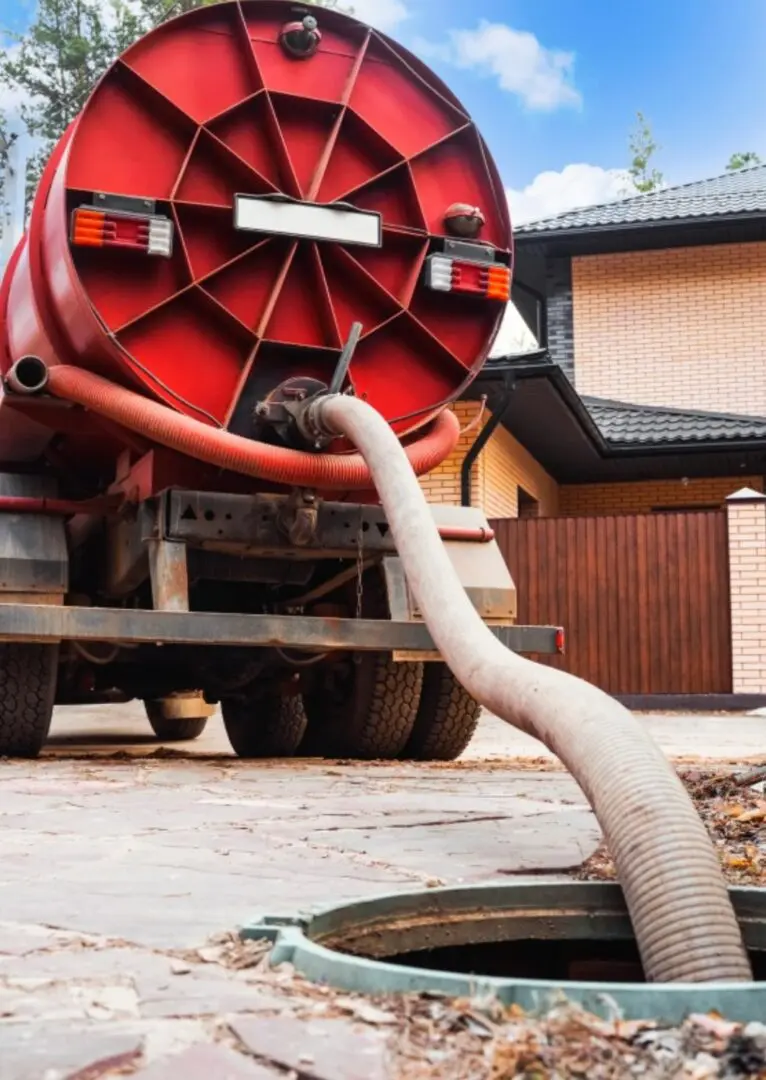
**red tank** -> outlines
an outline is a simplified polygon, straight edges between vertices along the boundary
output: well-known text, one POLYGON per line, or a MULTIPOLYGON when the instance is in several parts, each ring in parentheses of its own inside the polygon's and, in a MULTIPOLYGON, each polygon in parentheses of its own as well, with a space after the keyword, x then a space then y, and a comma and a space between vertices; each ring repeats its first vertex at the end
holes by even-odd
MULTIPOLYGON (((480 135, 462 105, 431 71, 399 45, 343 13, 273 0, 245 0, 199 9, 165 24, 136 43, 109 69, 46 165, 27 233, 6 272, 0 295, 0 364, 4 374, 23 356, 85 368, 203 422, 254 439, 254 406, 295 376, 329 384, 354 321, 363 327, 348 373, 348 383, 404 435, 426 424, 479 371, 495 336, 510 292, 510 225, 502 183, 480 135)), ((79 471, 93 467, 93 455, 116 452, 113 429, 91 413, 78 414, 6 393, 0 402, 0 463, 36 459, 56 435, 55 453, 79 471)))

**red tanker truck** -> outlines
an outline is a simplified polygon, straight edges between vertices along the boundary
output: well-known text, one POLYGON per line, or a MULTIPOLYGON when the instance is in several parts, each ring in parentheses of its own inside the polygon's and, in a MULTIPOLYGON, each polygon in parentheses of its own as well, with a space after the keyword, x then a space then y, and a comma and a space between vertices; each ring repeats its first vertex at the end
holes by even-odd
MULTIPOLYGON (((421 62, 397 44, 345 14, 274 0, 237 0, 184 14, 139 40, 108 70, 46 164, 25 236, 5 271, 0 297, 0 755, 36 756, 47 739, 53 706, 140 699, 160 739, 194 738, 219 703, 232 747, 243 758, 303 754, 368 758, 450 759, 465 749, 479 711, 442 661, 407 583, 366 462, 347 440, 312 428, 308 405, 327 393, 356 395, 374 407, 395 431, 418 475, 436 468, 455 448, 460 430, 448 405, 466 389, 486 359, 511 292, 511 230, 502 184, 482 138, 461 103, 421 62)), ((517 652, 552 653, 561 639, 555 628, 517 626, 514 585, 483 514, 474 508, 434 506, 433 515, 467 594, 498 637, 517 652)))

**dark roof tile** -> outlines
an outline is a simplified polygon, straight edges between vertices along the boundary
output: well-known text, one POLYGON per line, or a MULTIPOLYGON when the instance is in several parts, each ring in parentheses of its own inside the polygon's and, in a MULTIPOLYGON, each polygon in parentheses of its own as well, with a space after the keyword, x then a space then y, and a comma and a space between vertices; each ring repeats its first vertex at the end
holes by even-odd
POLYGON ((748 213, 766 213, 766 164, 729 172, 720 176, 567 212, 517 226, 514 231, 519 235, 554 232, 564 230, 587 230, 593 228, 678 221, 688 219, 718 217, 748 213))
POLYGON ((615 445, 654 445, 688 443, 740 441, 754 439, 766 439, 766 418, 693 411, 640 405, 609 400, 583 395, 582 400, 606 440, 615 445))

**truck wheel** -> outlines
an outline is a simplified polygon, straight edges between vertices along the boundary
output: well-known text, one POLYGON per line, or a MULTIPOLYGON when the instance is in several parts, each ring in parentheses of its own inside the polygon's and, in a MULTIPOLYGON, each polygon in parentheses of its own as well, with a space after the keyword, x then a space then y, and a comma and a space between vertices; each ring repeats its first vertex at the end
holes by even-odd
POLYGON ((198 738, 205 729, 207 722, 207 717, 177 719, 164 717, 161 701, 145 700, 144 705, 148 720, 155 734, 160 740, 165 742, 186 741, 198 738))
POLYGON ((358 663, 351 664, 349 677, 334 694, 317 692, 306 699, 309 728, 306 753, 314 751, 326 757, 345 757, 360 760, 396 759, 408 741, 416 718, 423 677, 423 663, 396 663, 389 654, 363 654, 358 663))
POLYGON ((57 677, 58 646, 10 642, 0 644, 0 756, 20 758, 36 758, 45 744, 49 733, 54 703, 57 677))
POLYGON ((482 707, 471 697, 454 676, 445 663, 428 663, 425 670, 419 708, 410 738, 401 757, 406 759, 448 761, 457 759, 468 746, 476 730, 482 707))
POLYGON ((245 701, 231 699, 221 701, 221 708, 225 729, 233 750, 238 757, 246 759, 258 759, 294 756, 305 734, 307 722, 301 695, 285 696, 271 694, 260 699, 245 701))

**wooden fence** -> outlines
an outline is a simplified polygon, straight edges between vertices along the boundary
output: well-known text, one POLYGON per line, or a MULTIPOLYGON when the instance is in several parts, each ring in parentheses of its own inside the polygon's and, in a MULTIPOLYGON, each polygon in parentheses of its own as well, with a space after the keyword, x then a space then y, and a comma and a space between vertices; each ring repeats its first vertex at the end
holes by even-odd
POLYGON ((566 656, 545 661, 589 680, 613 694, 682 694, 731 693, 732 683, 727 524, 724 510, 599 517, 495 520, 492 524, 518 589, 519 623, 562 625, 566 629, 566 656))

